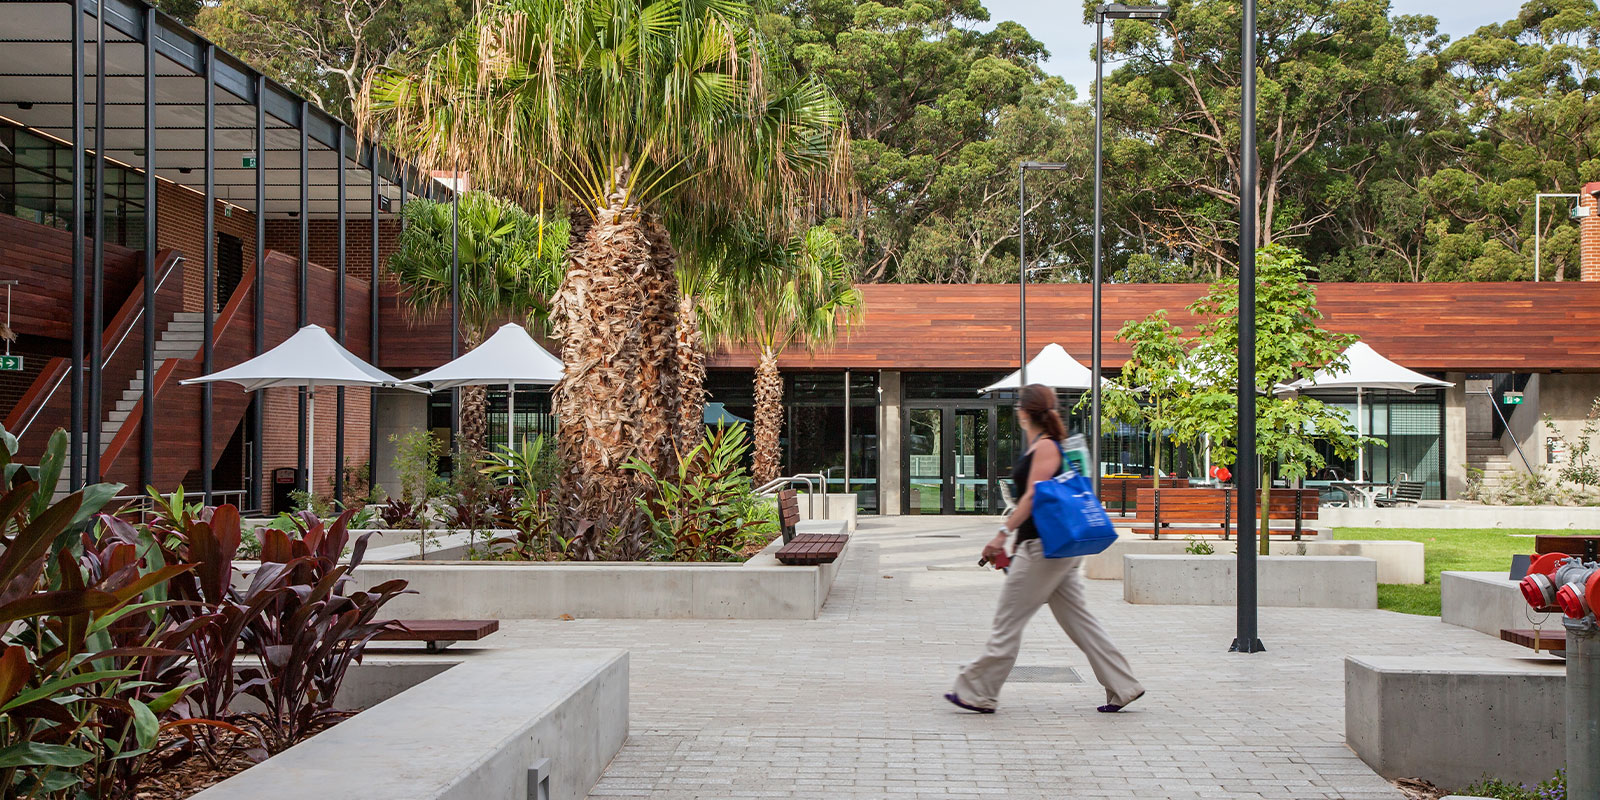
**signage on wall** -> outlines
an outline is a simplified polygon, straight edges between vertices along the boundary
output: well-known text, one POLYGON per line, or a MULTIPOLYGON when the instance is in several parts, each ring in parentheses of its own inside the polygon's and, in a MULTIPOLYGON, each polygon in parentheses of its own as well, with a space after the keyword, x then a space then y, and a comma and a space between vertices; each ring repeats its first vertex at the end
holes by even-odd
POLYGON ((257 165, 257 158, 253 155, 246 155, 242 157, 242 168, 255 168, 257 165))
POLYGON ((1508 391, 1503 393, 1501 403, 1507 405, 1521 405, 1524 401, 1524 394, 1521 392, 1508 391))
POLYGON ((0 371, 21 371, 24 369, 22 356, 10 355, 0 355, 0 371))

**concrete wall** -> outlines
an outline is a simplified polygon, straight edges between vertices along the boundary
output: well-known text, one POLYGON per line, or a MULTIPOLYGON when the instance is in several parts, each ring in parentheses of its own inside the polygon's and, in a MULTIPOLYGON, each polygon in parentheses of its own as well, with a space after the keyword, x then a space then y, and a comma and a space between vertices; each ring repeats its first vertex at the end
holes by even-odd
MULTIPOLYGON (((1509 424, 1500 437, 1501 446, 1510 458, 1511 465, 1519 471, 1527 472, 1529 468, 1538 469, 1543 459, 1537 452, 1541 446, 1534 438, 1541 435, 1543 428, 1541 420, 1546 411, 1542 407, 1542 375, 1537 373, 1530 376, 1523 390, 1524 402, 1520 408, 1499 406, 1500 412, 1509 416, 1509 424)), ((1493 402, 1499 403, 1499 397, 1493 397, 1493 402)))
MULTIPOLYGON (((1421 584, 1425 582, 1424 546, 1419 542, 1379 540, 1368 541, 1348 540, 1325 540, 1281 541, 1275 539, 1270 546, 1274 556, 1358 556, 1372 559, 1378 563, 1378 583, 1421 584)), ((1190 543, 1179 539, 1152 540, 1146 537, 1123 536, 1105 552, 1084 558, 1085 577, 1096 580, 1123 580, 1123 554, 1166 555, 1184 555, 1190 543)), ((1218 541, 1213 539, 1208 542, 1215 550, 1214 558, 1229 558, 1238 551, 1234 541, 1218 541)))
POLYGON ((1466 469, 1467 449, 1468 409, 1467 382, 1465 373, 1447 373, 1444 379, 1455 385, 1444 389, 1445 414, 1443 451, 1444 499, 1457 499, 1465 488, 1467 476, 1466 469))
MULTIPOLYGON (((1441 573, 1441 618, 1443 622, 1473 629, 1498 638, 1502 629, 1533 628, 1532 620, 1545 616, 1534 612, 1524 600, 1516 582, 1508 579, 1509 565, 1507 570, 1496 572, 1478 572, 1446 571, 1441 573)), ((1560 614, 1549 615, 1544 623, 1554 628, 1560 625, 1560 614)))
MULTIPOLYGON (((1373 559, 1345 556, 1270 556, 1258 558, 1258 597, 1261 606, 1316 608, 1376 608, 1377 564, 1373 559)), ((1135 604, 1184 605, 1236 605, 1236 560, 1211 556, 1171 555, 1124 555, 1124 601, 1135 604)))
POLYGON ((428 395, 402 390, 379 390, 376 411, 378 423, 378 450, 372 461, 377 485, 388 491, 399 482, 393 465, 399 440, 412 431, 426 429, 428 414, 428 395))
POLYGON ((1552 776, 1565 762, 1565 673, 1562 661, 1550 659, 1429 656, 1347 656, 1345 674, 1345 727, 1347 744, 1375 771, 1386 779, 1421 778, 1448 789, 1457 789, 1486 775, 1531 786, 1552 776))
POLYGON ((1536 376, 1539 380, 1539 421, 1524 443, 1524 451, 1536 467, 1541 465, 1562 466, 1551 462, 1548 443, 1552 437, 1549 427, 1545 425, 1542 418, 1549 415, 1557 430, 1575 445, 1581 441, 1581 430, 1596 398, 1600 396, 1600 375, 1567 373, 1536 376))
POLYGON ((480 654, 343 722, 266 761, 195 795, 196 800, 254 800, 266 797, 324 797, 345 800, 472 800, 533 797, 528 788, 528 768, 547 758, 552 800, 580 800, 587 795, 628 735, 628 654, 619 650, 516 650, 480 654))
POLYGON ((903 480, 901 439, 902 425, 902 388, 900 371, 880 371, 879 436, 879 514, 900 516, 902 507, 902 484, 903 480))
POLYGON ((1348 508, 1320 508, 1318 523, 1336 528, 1415 528, 1573 530, 1600 530, 1600 507, 1516 506, 1490 506, 1469 505, 1441 508, 1430 507, 1354 509, 1348 508))

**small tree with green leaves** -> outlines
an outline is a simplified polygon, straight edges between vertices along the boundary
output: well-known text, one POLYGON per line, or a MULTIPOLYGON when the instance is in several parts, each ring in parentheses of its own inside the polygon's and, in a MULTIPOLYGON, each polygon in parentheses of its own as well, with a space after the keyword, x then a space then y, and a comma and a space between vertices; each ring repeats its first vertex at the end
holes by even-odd
MULTIPOLYGON (((1166 309, 1160 309, 1141 320, 1129 321, 1116 334, 1117 341, 1131 343, 1131 353, 1121 372, 1120 383, 1107 383, 1102 390, 1102 421, 1144 426, 1151 434, 1153 450, 1152 471, 1153 488, 1159 489, 1162 435, 1167 435, 1175 443, 1193 441, 1197 430, 1182 403, 1195 391, 1188 344, 1183 338, 1183 329, 1169 322, 1166 309)), ((1077 405, 1080 411, 1090 400, 1086 393, 1077 405)))
MULTIPOLYGON (((1307 263, 1298 251, 1277 244, 1259 250, 1255 299, 1256 348, 1255 361, 1257 387, 1268 390, 1256 398, 1256 449, 1264 467, 1261 484, 1260 553, 1268 554, 1268 523, 1272 471, 1289 480, 1302 479, 1326 464, 1317 443, 1327 443, 1340 457, 1352 457, 1366 440, 1356 434, 1342 409, 1297 393, 1280 393, 1271 390, 1312 376, 1321 368, 1336 374, 1348 368, 1341 352, 1358 338, 1321 328, 1314 287, 1306 281, 1307 263)), ((1187 416, 1198 432, 1209 434, 1214 455, 1226 463, 1237 457, 1238 332, 1239 286, 1236 277, 1213 284, 1207 294, 1191 305, 1190 311, 1203 319, 1195 328, 1199 334, 1192 357, 1207 373, 1191 395, 1178 404, 1177 414, 1187 416)))
POLYGON ((1600 465, 1594 457, 1594 441, 1600 433, 1600 397, 1593 401, 1577 436, 1570 438, 1561 431, 1548 413, 1544 417, 1544 423, 1550 432, 1550 438, 1562 444, 1567 454, 1566 461, 1557 468, 1556 472, 1561 480, 1576 484, 1585 490, 1600 483, 1600 465))

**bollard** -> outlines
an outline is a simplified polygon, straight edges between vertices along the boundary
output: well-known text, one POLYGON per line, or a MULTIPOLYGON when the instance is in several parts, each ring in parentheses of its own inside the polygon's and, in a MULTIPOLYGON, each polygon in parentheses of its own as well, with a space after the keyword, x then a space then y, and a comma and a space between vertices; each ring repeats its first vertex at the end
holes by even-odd
POLYGON ((1592 613, 1581 620, 1563 620, 1567 630, 1566 656, 1567 798, 1600 798, 1600 633, 1592 613))

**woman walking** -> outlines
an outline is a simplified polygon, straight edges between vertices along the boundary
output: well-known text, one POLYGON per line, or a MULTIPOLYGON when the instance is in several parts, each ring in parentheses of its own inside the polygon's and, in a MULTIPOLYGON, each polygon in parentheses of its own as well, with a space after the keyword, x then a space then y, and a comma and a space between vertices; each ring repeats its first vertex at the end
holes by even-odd
POLYGON ((1086 607, 1080 558, 1044 558, 1038 534, 1031 517, 1034 484, 1059 474, 1062 469, 1061 443, 1067 432, 1058 411, 1055 390, 1033 383, 1021 390, 1018 413, 1027 446, 1013 469, 1013 494, 1019 498, 1001 530, 983 549, 983 556, 992 563, 1004 555, 1007 534, 1016 533, 1016 544, 985 652, 962 669, 946 699, 963 709, 993 714, 1001 688, 1015 664, 1024 628, 1042 604, 1048 604, 1060 627, 1086 655, 1099 682, 1106 688, 1107 704, 1097 707, 1100 712, 1116 712, 1143 696, 1144 691, 1127 662, 1086 607))

